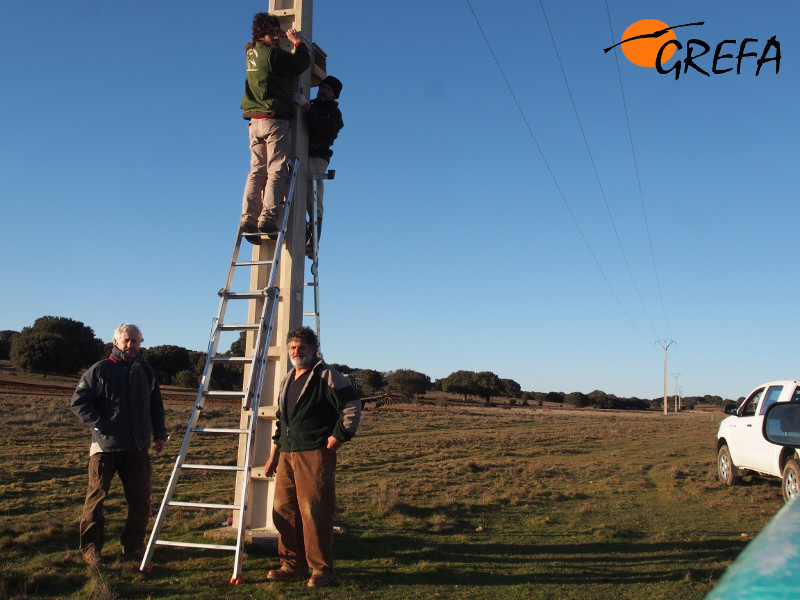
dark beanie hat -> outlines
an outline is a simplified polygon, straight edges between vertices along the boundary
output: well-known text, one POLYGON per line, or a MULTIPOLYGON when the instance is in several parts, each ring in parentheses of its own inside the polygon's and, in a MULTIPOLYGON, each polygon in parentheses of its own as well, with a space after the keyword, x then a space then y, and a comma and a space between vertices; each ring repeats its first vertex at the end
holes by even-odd
POLYGON ((319 84, 326 84, 332 88, 335 94, 335 98, 338 99, 342 89, 342 82, 338 79, 332 76, 326 76, 319 84))

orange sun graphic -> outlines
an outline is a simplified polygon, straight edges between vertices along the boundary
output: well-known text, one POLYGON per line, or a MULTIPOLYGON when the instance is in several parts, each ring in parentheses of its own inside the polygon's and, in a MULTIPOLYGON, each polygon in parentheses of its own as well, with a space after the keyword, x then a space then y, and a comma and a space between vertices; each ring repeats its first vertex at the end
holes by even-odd
MULTIPOLYGON (((623 32, 621 47, 626 58, 636 65, 644 67, 654 67, 656 63, 656 58, 659 51, 666 42, 677 39, 674 31, 666 24, 661 21, 653 19, 644 19, 633 23, 623 32), (624 41, 639 36, 650 35, 663 30, 668 30, 657 37, 645 37, 628 41, 624 41)), ((672 43, 662 54, 662 63, 671 58, 675 51, 675 47, 672 43)))

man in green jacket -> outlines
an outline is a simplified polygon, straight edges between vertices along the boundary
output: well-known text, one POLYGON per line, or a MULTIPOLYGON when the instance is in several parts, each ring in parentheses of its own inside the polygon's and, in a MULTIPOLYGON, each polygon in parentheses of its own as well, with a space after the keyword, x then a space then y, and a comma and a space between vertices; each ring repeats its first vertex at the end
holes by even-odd
POLYGON ((306 326, 289 332, 287 340, 290 359, 293 366, 281 384, 278 400, 277 423, 271 454, 265 468, 266 476, 275 476, 275 491, 273 507, 273 521, 279 533, 278 549, 281 567, 268 573, 267 579, 271 581, 285 581, 307 577, 309 567, 313 570, 307 586, 320 587, 336 582, 333 555, 333 519, 335 508, 335 480, 336 450, 355 435, 360 419, 362 401, 348 380, 318 357, 318 341, 314 332, 306 326))
MULTIPOLYGON (((245 185, 240 229, 246 233, 278 233, 280 210, 289 176, 288 156, 291 151, 291 139, 290 120, 296 115, 290 96, 291 78, 304 72, 310 65, 309 49, 301 40, 296 30, 291 28, 283 34, 278 17, 267 13, 256 13, 252 26, 253 38, 246 46, 246 74, 245 89, 241 105, 244 119, 249 120, 249 143, 251 151, 251 167, 245 185), (287 52, 279 47, 282 34, 295 46, 294 52, 287 52)), ((260 239, 253 237, 251 241, 260 239)))

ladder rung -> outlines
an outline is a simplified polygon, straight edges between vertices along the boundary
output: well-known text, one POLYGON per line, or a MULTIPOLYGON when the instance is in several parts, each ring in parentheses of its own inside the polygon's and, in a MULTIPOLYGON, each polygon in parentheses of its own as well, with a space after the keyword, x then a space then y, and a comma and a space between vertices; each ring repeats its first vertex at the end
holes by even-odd
POLYGON ((317 316, 317 313, 315 312, 304 312, 303 315, 304 317, 309 316, 317 316))
POLYGON ((204 390, 202 394, 208 397, 223 398, 232 398, 239 399, 244 397, 245 393, 244 391, 224 391, 204 390))
POLYGON ((240 236, 245 238, 252 237, 258 237, 263 238, 267 237, 275 241, 278 235, 278 232, 274 232, 266 233, 256 230, 256 231, 244 233, 244 231, 240 236))
POLYGON ((243 467, 232 465, 212 465, 190 464, 183 464, 180 468, 189 469, 207 470, 230 471, 242 471, 245 469, 243 467))
POLYGON ((185 542, 181 542, 165 540, 160 540, 160 539, 155 542, 156 545, 205 549, 206 549, 237 551, 237 546, 232 545, 210 544, 185 542))
POLYGON ((252 324, 220 324, 218 327, 219 330, 227 331, 248 330, 258 330, 260 326, 260 323, 254 323, 252 324))
POLYGON ((204 503, 198 503, 178 501, 170 501, 167 505, 177 507, 200 508, 230 510, 241 510, 243 506, 239 505, 224 504, 204 503))
POLYGON ((253 363, 253 357, 227 356, 216 356, 212 357, 211 361, 217 363, 253 363))
POLYGON ((267 294, 266 290, 257 291, 239 292, 229 292, 222 288, 219 293, 220 296, 226 296, 230 299, 257 299, 265 297, 267 294))
POLYGON ((231 265, 235 267, 244 266, 253 266, 268 265, 274 262, 271 260, 263 260, 261 261, 249 261, 235 262, 231 265))
POLYGON ((242 434, 246 434, 250 431, 246 429, 236 428, 224 428, 202 427, 197 427, 195 428, 191 428, 191 431, 195 432, 212 433, 221 433, 242 434))

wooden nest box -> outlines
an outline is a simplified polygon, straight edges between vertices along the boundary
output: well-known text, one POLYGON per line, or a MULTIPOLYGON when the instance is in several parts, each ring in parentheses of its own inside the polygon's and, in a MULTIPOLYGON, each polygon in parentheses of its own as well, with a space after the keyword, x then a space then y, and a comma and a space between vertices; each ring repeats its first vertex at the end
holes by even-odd
POLYGON ((327 76, 327 70, 326 65, 327 59, 327 55, 316 43, 312 43, 311 83, 312 87, 318 86, 323 79, 327 76))

